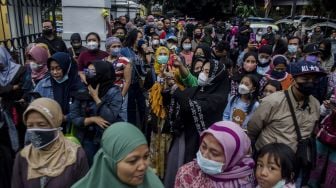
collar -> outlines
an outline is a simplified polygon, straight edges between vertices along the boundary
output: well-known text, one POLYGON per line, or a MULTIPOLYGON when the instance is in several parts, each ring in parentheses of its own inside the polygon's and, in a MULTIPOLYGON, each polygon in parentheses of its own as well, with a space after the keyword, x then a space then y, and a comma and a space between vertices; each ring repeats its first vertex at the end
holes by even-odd
POLYGON ((310 105, 311 103, 310 96, 306 97, 303 101, 304 102, 298 102, 298 101, 294 95, 293 88, 295 86, 291 85, 288 89, 289 96, 291 101, 293 105, 293 107, 294 107, 299 110, 306 110, 308 108, 309 112, 310 110, 310 105))

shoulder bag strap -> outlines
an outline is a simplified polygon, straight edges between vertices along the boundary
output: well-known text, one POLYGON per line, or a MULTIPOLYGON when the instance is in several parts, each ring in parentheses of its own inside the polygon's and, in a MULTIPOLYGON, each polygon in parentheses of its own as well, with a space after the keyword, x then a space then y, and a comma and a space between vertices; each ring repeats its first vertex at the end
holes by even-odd
POLYGON ((294 123, 295 129, 297 135, 297 139, 298 141, 302 140, 301 132, 300 131, 297 120, 294 110, 293 106, 288 93, 288 90, 285 90, 284 92, 289 106, 292 117, 294 123))

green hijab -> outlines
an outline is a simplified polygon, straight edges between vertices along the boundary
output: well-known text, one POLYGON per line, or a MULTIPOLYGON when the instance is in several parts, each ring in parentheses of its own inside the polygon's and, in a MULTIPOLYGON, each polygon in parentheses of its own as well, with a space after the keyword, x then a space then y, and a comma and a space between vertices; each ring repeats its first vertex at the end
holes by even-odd
MULTIPOLYGON (((139 146, 147 143, 146 139, 143 134, 138 128, 131 124, 124 122, 120 122, 111 125, 110 127, 106 129, 102 137, 101 143, 101 147, 95 156, 93 165, 86 176, 73 185, 72 188, 105 188, 109 187, 118 188, 128 188, 135 187, 122 183, 117 176, 117 163, 126 157, 130 153, 134 150, 139 146)), ((142 184, 135 188, 164 188, 161 182, 159 179, 150 168, 148 168, 142 184)))

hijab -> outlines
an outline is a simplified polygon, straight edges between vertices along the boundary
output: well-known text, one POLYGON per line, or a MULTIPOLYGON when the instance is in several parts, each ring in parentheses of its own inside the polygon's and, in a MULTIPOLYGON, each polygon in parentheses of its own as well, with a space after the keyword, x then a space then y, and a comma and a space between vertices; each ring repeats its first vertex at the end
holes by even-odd
POLYGON ((62 52, 57 52, 54 54, 48 59, 47 64, 49 71, 50 69, 50 64, 52 61, 56 61, 59 65, 63 72, 63 77, 67 75, 68 79, 65 81, 61 83, 55 82, 54 78, 50 78, 52 87, 54 99, 55 100, 61 105, 63 113, 66 114, 69 112, 69 105, 71 94, 72 92, 76 92, 77 90, 81 89, 83 85, 81 83, 79 78, 76 64, 72 62, 72 59, 68 53, 62 52))
POLYGON ((1 70, 0 71, 0 84, 1 86, 5 86, 9 84, 15 76, 21 66, 20 65, 15 63, 13 59, 7 50, 4 46, 0 46, 0 64, 3 64, 4 68, 1 70))
MULTIPOLYGON (((49 149, 45 150, 35 149, 31 144, 25 147, 20 153, 21 156, 27 160, 28 166, 28 173, 27 178, 28 180, 38 178, 45 176, 52 177, 56 177, 63 173, 66 168, 71 165, 75 163, 77 159, 77 151, 80 146, 71 141, 64 138, 63 133, 59 130, 58 132, 59 136, 53 143, 49 149)), ((62 125, 63 115, 62 110, 59 104, 55 101, 51 99, 47 98, 40 98, 33 101, 28 107, 24 113, 23 118, 24 123, 26 124, 27 118, 30 112, 34 111, 40 113, 49 123, 49 128, 58 128, 62 125)))
MULTIPOLYGON (((90 188, 94 187, 99 188, 113 187, 118 188, 130 188, 135 186, 131 186, 124 183, 119 180, 117 173, 117 164, 138 147, 142 145, 147 145, 146 139, 141 131, 135 126, 126 122, 121 122, 113 124, 106 129, 102 137, 101 143, 101 147, 95 156, 93 165, 90 170, 85 177, 78 181, 72 188, 90 188)), ((148 168, 144 177, 144 182, 140 185, 136 186, 138 188, 163 188, 162 184, 158 177, 156 176, 150 168, 148 168)))
POLYGON ((32 68, 32 79, 35 81, 40 80, 44 78, 48 72, 47 61, 49 56, 48 55, 48 51, 45 49, 39 46, 34 46, 29 50, 28 55, 30 55, 33 59, 36 64, 41 65, 42 65, 42 67, 36 70, 33 70, 32 68))
POLYGON ((250 154, 251 150, 251 144, 250 140, 244 131, 239 125, 229 121, 222 121, 214 123, 210 128, 202 132, 201 139, 207 134, 212 134, 220 144, 224 150, 225 158, 225 163, 223 167, 223 173, 216 175, 209 175, 212 180, 219 184, 223 184, 223 182, 229 182, 231 186, 227 187, 239 187, 242 183, 246 184, 248 180, 246 177, 252 176, 255 163, 250 154))
POLYGON ((92 63, 96 70, 96 73, 94 77, 92 78, 87 78, 87 80, 88 84, 95 88, 99 85, 98 94, 99 98, 101 98, 106 95, 106 94, 109 90, 111 88, 115 86, 114 83, 116 77, 113 65, 110 63, 106 61, 103 61, 99 60, 97 61, 93 61, 92 63))
MULTIPOLYGON (((168 49, 169 48, 163 47, 165 46, 161 46, 155 51, 155 55, 154 66, 155 74, 159 75, 161 73, 161 69, 163 65, 158 63, 157 57, 158 59, 159 55, 163 49, 166 52, 168 57, 170 57, 170 53, 168 49)), ((168 62, 167 63, 168 65, 168 62)))

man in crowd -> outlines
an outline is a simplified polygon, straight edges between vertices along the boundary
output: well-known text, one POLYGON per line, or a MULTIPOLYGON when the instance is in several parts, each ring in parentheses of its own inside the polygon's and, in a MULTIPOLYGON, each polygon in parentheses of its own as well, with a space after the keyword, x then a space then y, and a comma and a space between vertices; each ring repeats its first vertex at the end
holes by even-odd
POLYGON ((36 43, 43 43, 47 45, 49 49, 51 55, 52 55, 57 52, 68 52, 68 51, 64 42, 61 38, 56 36, 55 29, 53 25, 52 21, 48 20, 44 20, 42 24, 42 36, 36 39, 35 42, 36 43))

